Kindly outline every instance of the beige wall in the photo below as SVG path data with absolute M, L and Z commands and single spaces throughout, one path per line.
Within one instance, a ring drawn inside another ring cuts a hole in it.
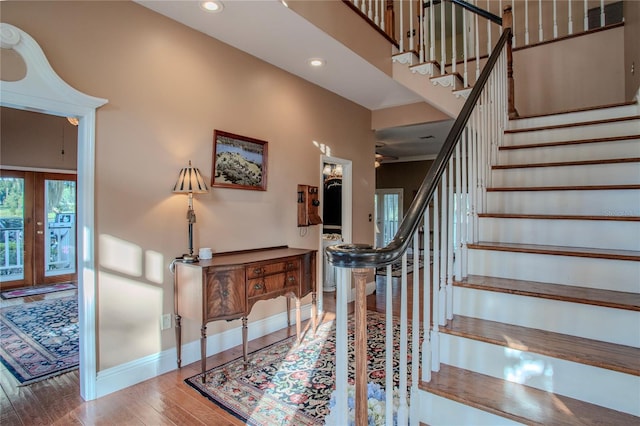
M 627 0 L 624 2 L 625 32 L 624 38 L 625 52 L 624 62 L 625 90 L 625 97 L 627 101 L 633 100 L 640 89 L 640 2 L 636 0 Z
M 383 163 L 380 167 L 376 169 L 376 176 L 377 188 L 384 189 L 403 188 L 403 212 L 406 214 L 413 199 L 433 161 L 434 160 L 425 160 L 423 161 L 389 163 Z
M 186 251 L 186 196 L 171 193 L 179 171 L 190 159 L 209 180 L 211 174 L 212 140 L 214 128 L 268 141 L 268 190 L 264 192 L 215 188 L 207 194 L 195 196 L 195 247 L 210 246 L 217 252 L 285 244 L 316 249 L 320 244 L 319 227 L 311 227 L 303 237 L 296 225 L 296 184 L 320 185 L 320 151 L 313 142 L 330 147 L 332 156 L 353 160 L 353 241 L 372 244 L 373 228 L 367 217 L 373 213 L 374 172 L 373 165 L 374 143 L 370 111 L 259 60 L 131 2 L 1 2 L 2 20 L 26 31 L 40 44 L 54 69 L 68 83 L 82 92 L 110 100 L 97 114 L 95 185 L 98 277 L 99 347 L 99 371 L 175 346 L 173 330 L 159 331 L 159 315 L 173 311 L 172 277 L 167 267 L 173 257 Z M 249 322 L 284 311 L 283 300 L 255 305 Z M 209 334 L 239 324 L 223 322 L 209 325 Z
M 1 107 L 0 112 L 0 166 L 13 166 L 44 169 L 76 170 L 77 152 L 77 127 L 73 126 L 65 117 L 52 116 L 33 112 Z
M 521 116 L 527 115 L 556 112 L 571 109 L 617 103 L 625 100 L 624 63 L 624 26 L 612 29 L 514 51 L 515 106 Z

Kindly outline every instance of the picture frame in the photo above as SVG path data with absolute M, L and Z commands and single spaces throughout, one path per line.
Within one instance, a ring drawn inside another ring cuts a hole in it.
M 213 151 L 211 186 L 228 188 L 263 191 L 267 190 L 267 164 L 268 142 L 219 130 L 214 130 Z

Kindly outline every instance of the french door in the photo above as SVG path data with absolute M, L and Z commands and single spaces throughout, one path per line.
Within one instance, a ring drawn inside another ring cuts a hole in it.
M 77 280 L 76 263 L 76 175 L 69 174 L 0 170 L 0 285 L 3 289 L 51 283 L 73 281 Z
M 375 192 L 375 209 L 376 215 L 375 219 L 376 229 L 375 243 L 378 248 L 386 246 L 392 240 L 396 233 L 400 222 L 403 217 L 403 189 L 377 189 Z

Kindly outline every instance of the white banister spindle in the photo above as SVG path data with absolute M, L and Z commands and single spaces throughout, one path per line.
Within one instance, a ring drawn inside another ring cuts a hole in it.
M 479 182 L 478 173 L 478 155 L 477 132 L 477 107 L 470 116 L 470 127 L 471 131 L 470 140 L 470 155 L 472 179 L 471 180 L 470 191 L 472 195 L 471 212 L 471 229 L 469 235 L 472 242 L 478 242 L 477 233 L 477 206 Z
M 512 48 L 516 48 L 516 2 L 513 2 L 512 7 Z
M 374 7 L 374 21 L 377 26 L 380 26 L 379 4 L 379 0 L 375 0 Z
M 589 27 L 588 16 L 588 0 L 584 0 L 584 4 L 583 11 L 584 15 L 583 22 L 583 29 L 584 31 L 588 31 Z
M 399 32 L 399 49 L 400 53 L 404 52 L 404 45 L 403 40 L 404 40 L 403 9 L 404 9 L 403 4 L 403 0 L 399 0 Z
M 393 302 L 392 266 L 387 264 L 386 271 L 386 330 L 385 342 L 386 350 L 386 371 L 393 371 L 394 334 L 393 329 Z M 385 412 L 386 426 L 393 426 L 393 397 L 394 379 L 392 374 L 385 374 L 385 381 L 386 396 L 385 405 Z
M 417 392 L 420 376 L 420 325 L 420 276 L 419 272 L 420 252 L 420 236 L 418 230 L 414 233 L 413 256 L 413 290 L 412 313 L 412 343 L 411 347 L 412 355 L 412 368 L 411 372 L 412 382 L 411 387 L 413 392 Z M 425 335 L 428 330 L 429 329 L 425 329 Z
M 413 4 L 414 4 L 413 0 L 409 0 L 409 45 L 408 50 L 411 51 L 415 49 L 414 38 L 414 23 Z
M 380 21 L 380 26 L 384 33 L 385 32 L 386 32 L 385 24 L 386 18 L 386 9 L 385 0 L 379 0 L 380 8 L 381 11 L 380 16 L 381 14 Z
M 553 0 L 553 36 L 555 40 L 558 36 L 558 32 L 557 15 L 557 0 Z
M 468 11 L 465 9 L 462 10 L 463 28 L 463 80 L 465 88 L 469 87 L 468 74 L 468 32 L 469 30 L 467 26 L 467 15 Z
M 605 13 L 604 0 L 601 0 L 600 3 L 600 26 L 603 27 L 605 26 L 606 20 Z
M 402 256 L 401 290 L 400 305 L 400 314 L 399 318 L 400 326 L 399 376 L 399 390 L 398 425 L 408 425 L 408 409 L 407 386 L 407 381 L 408 329 L 408 322 L 407 265 L 407 253 L 405 252 Z
M 457 51 L 456 41 L 457 37 L 456 36 L 456 7 L 453 2 L 451 5 L 451 17 L 452 21 L 451 30 L 452 49 L 451 56 L 452 64 L 452 68 L 451 72 L 454 73 L 456 72 L 457 64 L 457 54 L 456 49 Z
M 440 53 L 441 61 L 441 74 L 443 75 L 445 74 L 446 56 L 446 35 L 445 12 L 445 2 L 440 2 L 440 27 L 441 49 L 441 55 Z
M 475 67 L 476 71 L 475 76 L 475 81 L 477 81 L 479 77 L 480 73 L 480 63 L 479 40 L 478 17 L 478 15 L 474 14 L 475 41 Z
M 438 314 L 439 321 L 441 326 L 446 326 L 446 287 L 448 251 L 447 248 L 447 237 L 448 227 L 447 223 L 448 219 L 447 200 L 448 193 L 447 176 L 447 171 L 445 171 L 442 176 L 441 185 L 441 215 L 440 220 L 441 224 L 440 237 L 440 275 L 439 280 L 440 284 L 439 293 L 439 305 L 440 311 Z
M 572 5 L 571 0 L 568 0 L 568 35 L 572 35 L 573 33 L 573 26 L 572 9 Z
M 420 33 L 419 42 L 419 60 L 422 64 L 425 60 L 425 24 L 424 9 L 422 1 L 418 3 L 420 4 L 419 19 L 420 19 L 419 24 L 419 35 Z
M 539 35 L 538 33 L 539 42 L 541 42 L 544 40 L 543 31 L 543 25 L 542 4 L 542 0 L 538 0 L 538 19 Z
M 492 50 L 492 33 L 491 26 L 492 24 L 490 20 L 486 19 L 487 29 L 487 54 L 490 55 Z M 486 10 L 489 11 L 490 9 L 490 4 L 489 0 L 487 0 Z
M 433 323 L 431 335 L 432 353 L 432 362 L 431 367 L 432 371 L 439 371 L 440 367 L 439 348 L 439 314 L 440 310 L 439 287 L 439 263 L 440 253 L 439 249 L 440 245 L 440 231 L 439 218 L 440 214 L 439 205 L 439 191 L 437 187 L 435 188 L 433 198 L 433 251 L 432 276 L 432 309 Z
M 453 171 L 454 165 L 454 160 L 452 156 L 449 161 L 448 171 L 449 179 L 448 191 L 447 232 L 447 265 L 446 288 L 446 319 L 450 321 L 453 317 L 453 282 L 454 272 L 453 265 L 454 249 L 455 243 L 453 234 L 454 226 L 454 212 L 455 208 L 454 187 Z
M 373 0 L 369 0 L 368 3 L 368 10 L 367 15 L 370 20 L 373 20 L 373 3 L 372 5 Z
M 525 45 L 529 45 L 530 41 L 529 36 L 529 25 L 528 0 L 525 0 L 524 4 L 525 14 L 525 23 L 524 21 L 525 29 L 525 42 L 524 40 Z
M 462 259 L 461 248 L 462 242 L 461 238 L 462 216 L 463 207 L 461 202 L 462 198 L 462 170 L 461 172 L 462 161 L 461 150 L 462 140 L 460 140 L 456 146 L 455 157 L 455 190 L 454 194 L 455 206 L 454 213 L 456 218 L 454 231 L 455 237 L 454 241 L 455 277 L 457 281 L 461 280 L 462 272 Z M 460 138 L 464 138 L 462 134 Z
M 430 337 L 431 321 L 432 314 L 431 305 L 431 299 L 430 295 L 432 286 L 432 277 L 429 271 L 431 259 L 430 234 L 430 223 L 429 206 L 427 206 L 424 213 L 423 222 L 423 260 L 424 264 L 423 281 L 423 330 L 422 357 L 421 380 L 429 382 L 431 379 L 431 353 L 433 350 Z
M 462 135 L 461 146 L 461 178 L 462 182 L 461 193 L 461 229 L 460 233 L 461 245 L 461 277 L 464 278 L 467 276 L 467 248 L 468 218 L 468 204 L 469 200 L 468 189 L 468 177 L 469 160 L 467 151 L 469 127 L 467 123 Z
M 433 0 L 430 0 L 429 15 L 430 38 L 429 61 L 436 61 L 435 46 L 435 16 Z
M 350 270 L 346 268 L 337 268 L 336 303 L 336 390 L 336 406 L 332 409 L 336 411 L 336 424 L 348 424 L 348 418 L 347 391 L 348 381 L 348 332 L 347 321 L 348 317 L 347 306 L 348 299 L 347 290 L 347 285 L 349 281 Z

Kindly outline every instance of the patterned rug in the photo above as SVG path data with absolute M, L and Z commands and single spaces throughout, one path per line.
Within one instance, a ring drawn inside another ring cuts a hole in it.
M 22 385 L 29 384 L 76 369 L 79 363 L 79 337 L 77 296 L 32 302 L 0 309 L 0 360 Z
M 310 330 L 299 346 L 295 346 L 295 337 L 291 337 L 250 354 L 248 368 L 244 368 L 243 358 L 240 358 L 187 379 L 186 383 L 217 404 L 250 425 L 259 426 L 287 425 L 306 426 L 323 425 L 325 416 L 329 413 L 329 401 L 335 382 L 335 323 L 329 322 L 319 326 L 315 338 Z M 374 312 L 367 312 L 369 361 L 368 365 L 369 381 L 385 386 L 385 316 Z M 349 352 L 350 378 L 353 378 L 353 320 L 349 320 Z M 394 382 L 398 385 L 398 348 L 394 352 Z M 394 324 L 394 336 L 399 337 L 400 324 Z
M 4 300 L 22 297 L 51 293 L 61 291 L 76 289 L 76 283 L 56 283 L 58 284 L 49 285 L 33 286 L 10 290 L 2 291 L 0 294 L 0 298 L 4 299 Z

